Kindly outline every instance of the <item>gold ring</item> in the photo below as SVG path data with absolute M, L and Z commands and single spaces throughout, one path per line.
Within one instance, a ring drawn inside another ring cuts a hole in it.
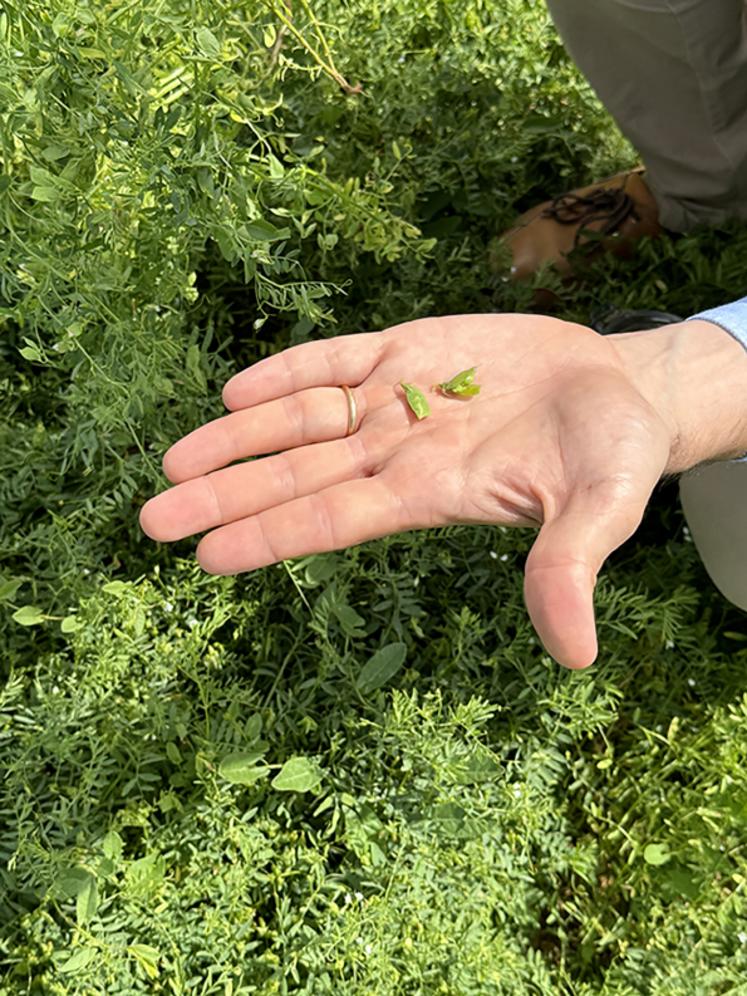
M 348 423 L 346 436 L 348 436 L 356 431 L 357 415 L 357 406 L 355 398 L 350 388 L 346 385 L 340 385 L 346 397 L 348 406 Z

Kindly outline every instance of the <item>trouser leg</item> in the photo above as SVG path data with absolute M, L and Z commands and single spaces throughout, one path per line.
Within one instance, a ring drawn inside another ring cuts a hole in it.
M 658 203 L 660 223 L 669 230 L 684 232 L 699 224 L 715 225 L 732 217 L 747 218 L 747 3 L 743 0 L 547 0 L 551 15 L 570 54 L 623 132 L 640 154 L 646 169 L 646 180 Z
M 694 469 L 679 480 L 680 499 L 692 537 L 707 572 L 722 595 L 735 605 L 747 612 L 747 462 L 721 462 Z

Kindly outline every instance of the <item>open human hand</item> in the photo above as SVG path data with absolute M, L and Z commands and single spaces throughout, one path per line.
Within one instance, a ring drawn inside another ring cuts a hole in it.
M 174 444 L 163 457 L 164 472 L 174 487 L 146 502 L 139 515 L 142 528 L 153 540 L 172 541 L 206 531 L 197 548 L 198 562 L 211 574 L 235 574 L 299 556 L 344 548 L 393 533 L 459 523 L 540 528 L 525 564 L 524 598 L 532 622 L 548 653 L 567 668 L 591 665 L 598 653 L 593 601 L 597 575 L 606 557 L 637 530 L 653 489 L 665 471 L 672 443 L 673 425 L 641 393 L 613 342 L 585 327 L 549 317 L 518 314 L 489 314 L 420 319 L 379 332 L 348 335 L 301 344 L 268 358 L 237 374 L 225 386 L 222 399 L 231 413 L 200 427 Z M 431 386 L 475 365 L 481 393 L 473 398 L 456 398 L 429 391 Z M 427 394 L 432 415 L 419 421 L 408 406 L 400 381 L 417 383 Z M 349 408 L 341 385 L 350 385 L 357 405 L 357 429 L 347 436 Z

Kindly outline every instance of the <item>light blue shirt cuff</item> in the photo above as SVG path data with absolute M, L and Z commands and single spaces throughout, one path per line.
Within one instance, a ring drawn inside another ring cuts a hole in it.
M 725 305 L 703 311 L 691 316 L 686 320 L 699 319 L 711 321 L 733 336 L 747 351 L 747 297 Z M 747 462 L 747 454 L 737 460 L 728 462 Z

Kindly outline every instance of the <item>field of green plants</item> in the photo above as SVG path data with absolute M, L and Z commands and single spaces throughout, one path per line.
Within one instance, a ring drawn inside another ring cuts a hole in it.
M 589 671 L 567 672 L 547 657 L 526 616 L 521 581 L 534 530 L 461 526 L 406 534 L 233 577 L 209 577 L 194 561 L 195 540 L 156 545 L 138 529 L 138 509 L 166 485 L 159 460 L 175 439 L 222 412 L 221 385 L 238 370 L 288 345 L 437 314 L 530 310 L 533 290 L 502 281 L 495 237 L 519 211 L 548 196 L 631 165 L 637 159 L 568 59 L 540 1 L 508 0 L 4 0 L 0 6 L 0 602 L 0 994 L 238 994 L 689 996 L 747 992 L 747 625 L 710 583 L 685 527 L 674 481 L 660 484 L 637 534 L 607 560 L 596 591 L 599 658 Z M 747 293 L 747 225 L 733 224 L 643 246 L 632 260 L 598 260 L 584 286 L 563 293 L 561 317 L 584 322 L 607 305 L 661 308 L 684 316 Z

